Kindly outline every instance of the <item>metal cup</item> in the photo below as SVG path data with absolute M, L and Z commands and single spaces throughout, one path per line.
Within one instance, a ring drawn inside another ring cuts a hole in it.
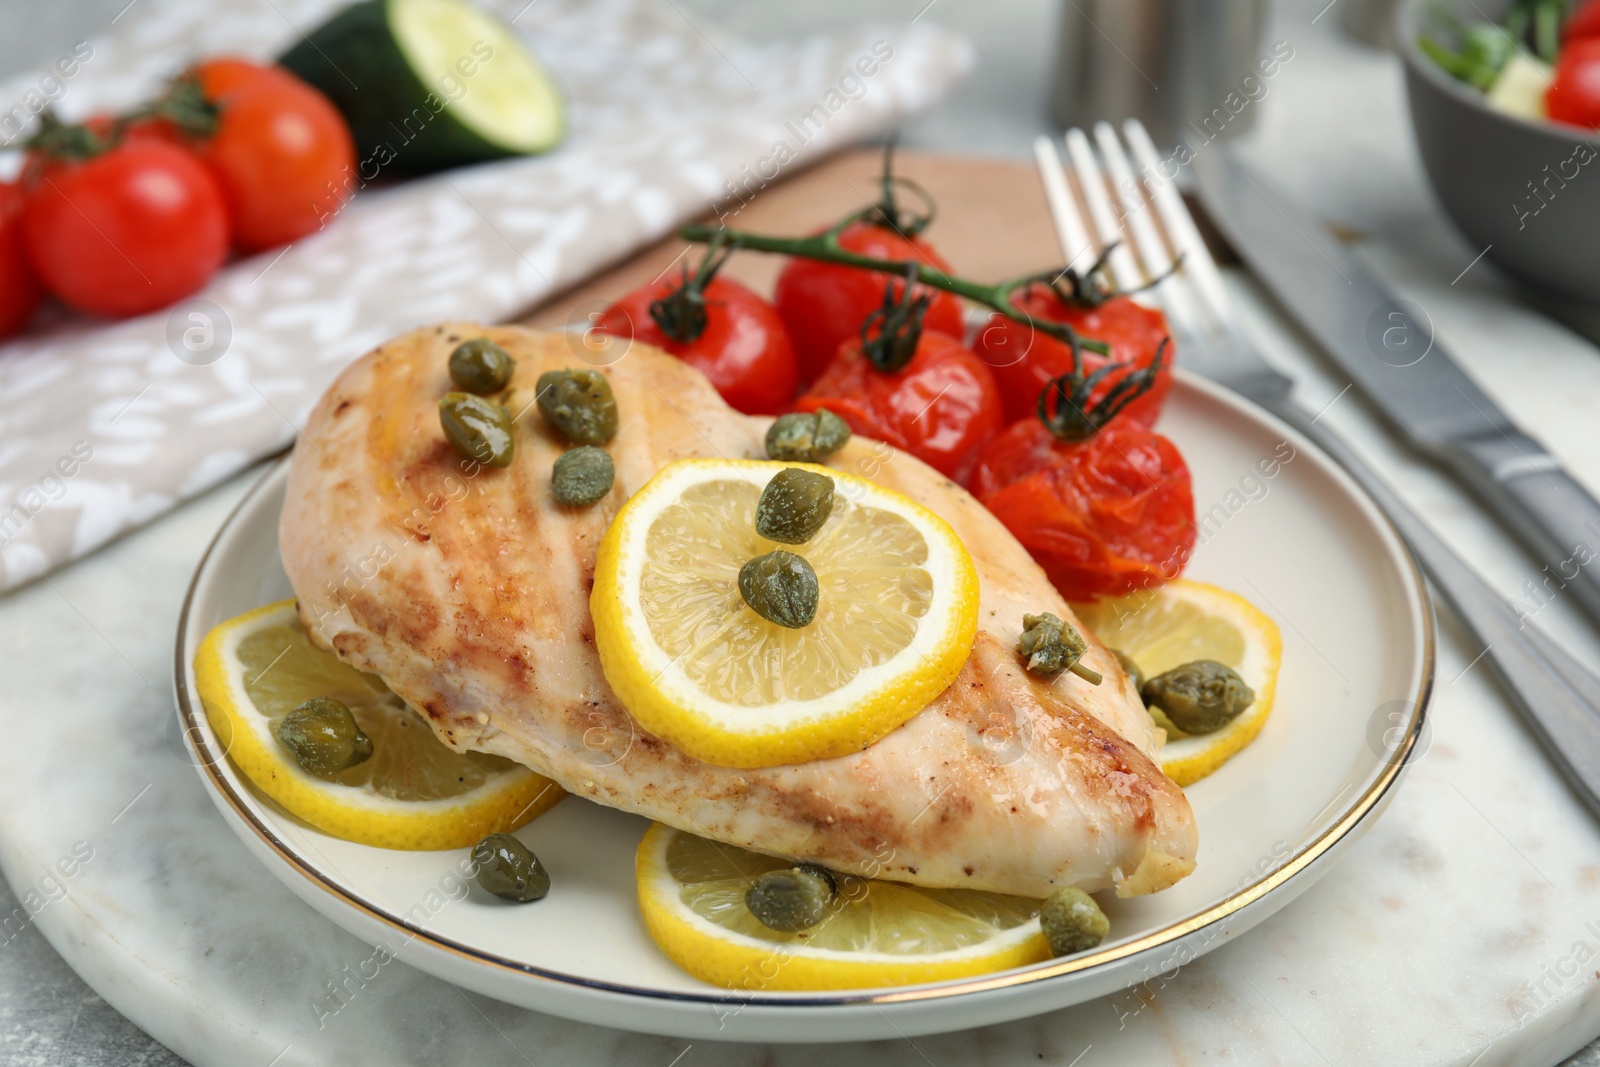
M 1254 123 L 1254 109 L 1246 107 L 1234 112 L 1223 106 L 1230 93 L 1239 93 L 1246 77 L 1258 77 L 1268 0 L 1065 0 L 1062 11 L 1056 78 L 1051 97 L 1051 116 L 1061 127 L 1086 126 L 1099 120 L 1141 119 L 1158 145 L 1169 146 L 1203 128 L 1207 140 L 1235 136 Z

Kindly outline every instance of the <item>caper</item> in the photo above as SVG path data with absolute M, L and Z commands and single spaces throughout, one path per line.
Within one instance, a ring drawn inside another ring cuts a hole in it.
M 596 446 L 606 444 L 615 436 L 618 426 L 618 410 L 611 387 L 605 376 L 594 369 L 549 371 L 539 376 L 536 393 L 537 407 L 543 417 L 558 434 L 572 444 Z
M 515 364 L 509 354 L 502 348 L 484 336 L 460 343 L 451 353 L 448 366 L 451 379 L 460 390 L 479 395 L 486 395 L 502 391 L 511 379 Z
M 834 503 L 833 480 L 828 476 L 798 468 L 786 468 L 775 474 L 764 489 L 755 509 L 755 529 L 763 538 L 789 544 L 803 544 L 816 536 L 830 515 Z
M 439 405 L 441 426 L 448 441 L 462 457 L 492 467 L 505 467 L 511 463 L 514 453 L 514 443 L 509 416 L 502 407 L 481 397 L 463 392 L 449 392 L 441 399 Z
M 325 697 L 314 697 L 301 704 L 284 716 L 276 728 L 275 735 L 303 770 L 318 777 L 331 778 L 340 772 L 365 761 L 373 755 L 373 744 L 357 723 L 348 707 L 340 701 Z
M 549 874 L 534 853 L 515 837 L 506 833 L 495 833 L 485 837 L 473 848 L 472 857 L 476 870 L 475 877 L 480 887 L 496 896 L 521 903 L 539 900 L 547 895 L 551 885 Z
M 592 446 L 580 446 L 562 454 L 554 463 L 552 478 L 552 493 L 557 503 L 566 506 L 586 506 L 600 499 L 610 492 L 615 478 L 615 468 L 610 455 L 603 450 Z
M 792 413 L 781 416 L 770 426 L 765 438 L 766 455 L 770 459 L 792 462 L 821 462 L 843 447 L 851 437 L 850 427 L 843 419 L 826 409 L 820 409 L 814 413 Z
M 1141 692 L 1146 680 L 1144 673 L 1133 659 L 1119 650 L 1112 648 L 1112 653 L 1132 681 L 1136 692 Z
M 1054 676 L 1066 669 L 1097 686 L 1102 680 L 1102 675 L 1079 662 L 1087 650 L 1087 644 L 1074 627 L 1051 613 L 1045 613 L 1038 615 L 1024 615 L 1024 628 L 1017 645 L 1018 654 L 1028 657 L 1027 669 L 1039 675 Z
M 1230 722 L 1253 703 L 1256 695 L 1237 673 L 1225 665 L 1211 660 L 1198 660 L 1176 667 L 1147 681 L 1142 688 L 1142 696 L 1146 704 L 1160 708 L 1172 723 L 1185 733 L 1198 734 L 1213 732 Z
M 1053 956 L 1065 956 L 1091 949 L 1099 945 L 1109 931 L 1109 922 L 1099 906 L 1089 894 L 1075 887 L 1067 887 L 1058 891 L 1045 902 L 1040 913 L 1040 924 Z
M 826 917 L 828 906 L 836 894 L 837 886 L 830 872 L 811 864 L 803 864 L 795 867 L 767 872 L 755 880 L 746 892 L 745 899 L 747 908 L 758 921 L 772 930 L 788 933 L 801 931 L 815 926 Z
M 738 577 L 738 587 L 743 599 L 757 614 L 778 625 L 793 629 L 803 628 L 814 619 L 819 599 L 819 583 L 813 568 L 804 558 L 784 550 L 776 550 L 749 561 L 741 567 Z

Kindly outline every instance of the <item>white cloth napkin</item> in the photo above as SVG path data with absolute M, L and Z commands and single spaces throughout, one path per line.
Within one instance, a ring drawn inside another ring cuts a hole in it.
M 965 41 L 926 22 L 864 27 L 846 36 L 759 46 L 729 37 L 666 0 L 488 0 L 521 33 L 564 86 L 570 105 L 570 138 L 548 156 L 490 164 L 366 188 L 324 229 L 292 246 L 229 264 L 192 301 L 138 319 L 100 323 L 47 307 L 27 334 L 0 344 L 0 590 L 13 588 L 91 550 L 289 443 L 313 403 L 342 366 L 377 343 L 419 325 L 447 318 L 503 321 L 722 201 L 746 198 L 834 148 L 876 133 L 936 101 L 972 64 Z M 328 0 L 228 0 L 224 3 L 143 0 L 127 9 L 107 35 L 79 47 L 72 76 L 39 74 L 0 86 L 0 110 L 16 101 L 29 110 L 47 93 L 67 119 L 134 104 L 195 58 L 226 51 L 273 57 L 338 6 Z

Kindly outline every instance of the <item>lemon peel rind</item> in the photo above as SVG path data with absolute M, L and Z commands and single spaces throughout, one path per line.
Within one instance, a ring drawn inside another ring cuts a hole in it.
M 978 576 L 971 557 L 950 525 L 920 504 L 850 474 L 817 465 L 765 461 L 699 459 L 678 461 L 662 469 L 625 504 L 599 545 L 591 603 L 597 650 L 606 680 L 632 717 L 647 731 L 670 742 L 695 758 L 720 766 L 749 769 L 831 758 L 862 750 L 902 725 L 949 687 L 970 655 L 978 624 Z M 765 472 L 792 466 L 815 470 L 850 486 L 864 501 L 892 502 L 895 511 L 915 516 L 919 524 L 939 535 L 928 544 L 930 555 L 942 553 L 949 577 L 950 622 L 942 633 L 926 635 L 919 629 L 918 641 L 930 639 L 938 650 L 914 677 L 891 676 L 853 704 L 853 710 L 782 727 L 762 723 L 758 714 L 749 715 L 751 727 L 737 730 L 708 721 L 696 708 L 713 702 L 701 694 L 675 696 L 671 687 L 656 684 L 660 672 L 629 642 L 619 638 L 629 630 L 623 592 L 623 547 L 639 537 L 640 509 L 633 506 L 649 499 L 683 471 L 698 468 L 708 472 L 732 467 Z
M 240 720 L 240 709 L 250 707 L 249 697 L 229 666 L 240 641 L 259 626 L 274 624 L 278 615 L 294 616 L 294 599 L 268 604 L 215 626 L 205 637 L 195 655 L 196 689 L 210 725 L 229 760 L 256 789 L 295 816 L 323 833 L 362 844 L 394 850 L 423 851 L 468 847 L 490 833 L 514 830 L 551 808 L 566 794 L 558 786 L 527 768 L 519 768 L 463 796 L 439 800 L 403 802 L 381 801 L 351 788 L 315 778 L 272 750 L 264 722 L 258 727 Z
M 947 952 L 915 956 L 790 947 L 731 931 L 670 902 L 678 899 L 678 884 L 666 867 L 666 850 L 678 830 L 657 822 L 647 831 L 635 856 L 640 910 L 650 938 L 665 955 L 691 975 L 718 987 L 749 992 L 774 991 L 802 992 L 845 991 L 927 984 L 962 979 L 1035 964 L 1050 959 L 1049 948 L 1034 919 L 982 943 Z

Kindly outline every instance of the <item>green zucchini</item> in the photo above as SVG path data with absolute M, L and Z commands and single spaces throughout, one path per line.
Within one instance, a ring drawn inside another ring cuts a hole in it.
M 461 0 L 364 0 L 345 9 L 306 36 L 279 59 L 280 64 L 327 95 L 347 119 L 358 148 L 362 181 L 369 181 L 380 173 L 421 173 L 471 163 L 545 151 L 559 142 L 565 131 L 564 102 L 554 82 L 505 23 Z

